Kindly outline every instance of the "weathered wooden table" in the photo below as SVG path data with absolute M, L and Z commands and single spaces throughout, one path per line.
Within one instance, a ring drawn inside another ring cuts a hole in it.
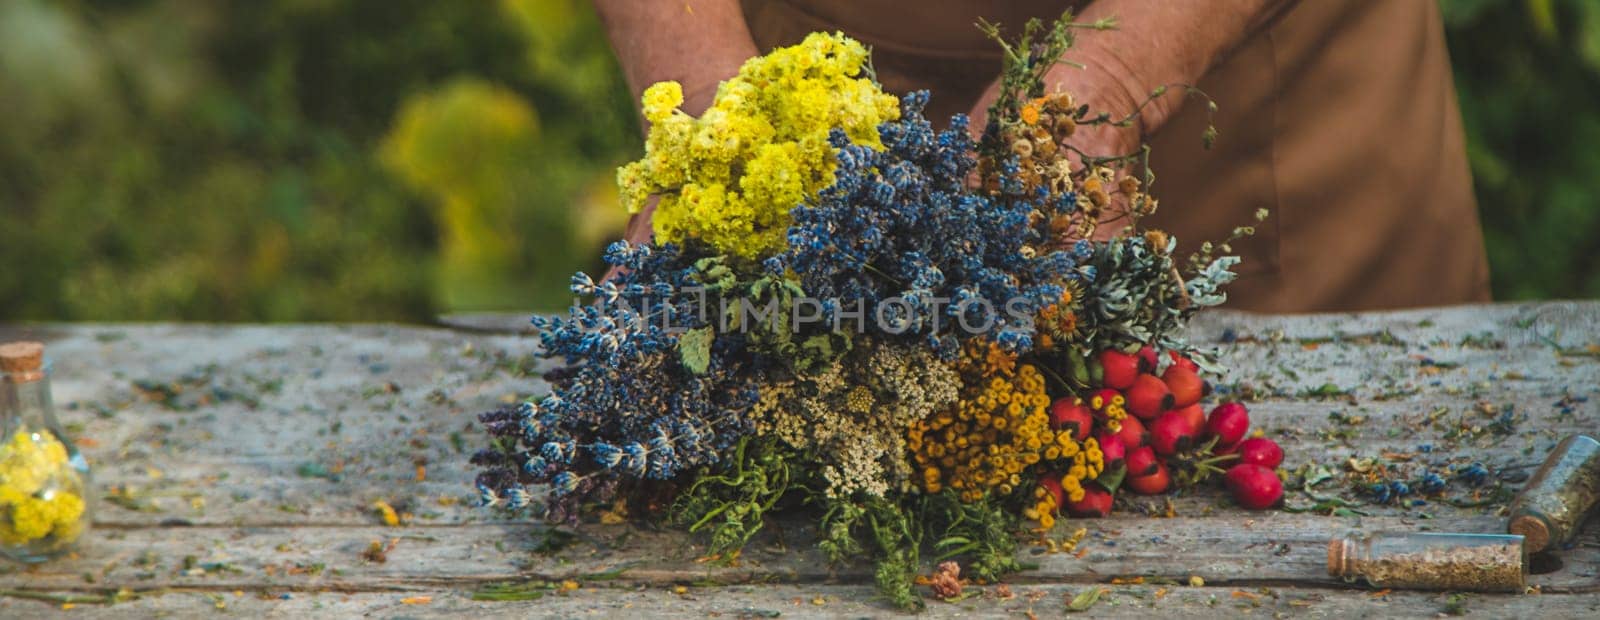
M 495 616 L 881 616 L 895 613 L 875 599 L 867 566 L 827 566 L 811 547 L 812 535 L 798 521 L 752 547 L 735 568 L 697 563 L 703 541 L 674 531 L 592 523 L 565 537 L 532 520 L 511 520 L 471 507 L 469 454 L 483 441 L 473 414 L 543 390 L 532 337 L 400 326 L 71 325 L 0 328 L 0 338 L 42 337 L 55 360 L 54 389 L 61 415 L 96 468 L 95 528 L 78 555 L 41 566 L 0 566 L 0 617 L 33 617 L 64 608 L 110 615 L 197 615 L 215 608 L 261 615 Z M 1214 313 L 1195 322 L 1191 338 L 1225 352 L 1231 389 L 1254 395 L 1253 418 L 1288 451 L 1285 467 L 1322 466 L 1335 476 L 1306 491 L 1290 490 L 1288 511 L 1253 513 L 1233 508 L 1217 490 L 1203 490 L 1172 499 L 1127 499 L 1111 519 L 1064 521 L 1058 533 L 1088 528 L 1075 553 L 1053 553 L 1025 544 L 1023 559 L 1039 567 L 1014 576 L 1005 599 L 993 587 L 958 603 L 931 602 L 928 615 L 1062 615 L 1067 598 L 1088 588 L 1107 588 L 1092 613 L 1135 616 L 1157 613 L 1420 616 L 1459 610 L 1490 616 L 1600 616 L 1600 525 L 1592 522 L 1576 546 L 1536 565 L 1534 594 L 1503 595 L 1370 591 L 1327 577 L 1324 544 L 1331 535 L 1378 529 L 1501 532 L 1505 501 L 1562 435 L 1600 429 L 1600 302 L 1484 306 L 1374 314 L 1285 317 Z M 1458 481 L 1422 505 L 1374 505 L 1350 488 L 1359 472 L 1395 467 L 1400 478 L 1477 461 L 1497 474 L 1479 489 Z M 397 510 L 398 524 L 386 524 L 380 501 Z

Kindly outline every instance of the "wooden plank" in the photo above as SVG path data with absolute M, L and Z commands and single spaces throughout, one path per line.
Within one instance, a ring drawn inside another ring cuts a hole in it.
M 378 499 L 413 504 L 420 519 L 436 522 L 468 522 L 488 516 L 459 503 L 470 496 L 465 455 L 482 443 L 472 416 L 508 397 L 545 390 L 537 378 L 512 373 L 533 349 L 525 338 L 472 336 L 412 328 L 155 328 L 76 328 L 78 335 L 51 344 L 58 361 L 57 390 L 67 421 L 80 425 L 102 484 L 134 489 L 138 505 L 161 509 L 145 513 L 104 505 L 98 517 L 111 525 L 155 524 L 176 519 L 202 524 L 372 523 L 371 503 Z M 1494 350 L 1433 347 L 1426 352 L 1439 364 L 1461 364 L 1453 369 L 1421 364 L 1406 347 L 1332 342 L 1310 351 L 1288 339 L 1274 343 L 1245 340 L 1224 351 L 1234 370 L 1223 382 L 1242 381 L 1271 396 L 1255 405 L 1256 421 L 1285 445 L 1289 466 L 1434 447 L 1436 451 L 1420 458 L 1440 467 L 1449 459 L 1481 460 L 1496 467 L 1526 468 L 1535 464 L 1558 434 L 1595 427 L 1600 399 L 1571 404 L 1569 414 L 1553 404 L 1565 394 L 1592 395 L 1597 364 L 1595 358 L 1564 358 L 1532 346 Z M 1493 420 L 1474 410 L 1481 403 L 1514 407 L 1527 418 L 1519 425 L 1514 450 L 1498 449 L 1505 438 L 1489 433 L 1458 443 L 1443 439 L 1458 424 L 1485 426 Z M 1307 399 L 1296 395 L 1325 384 L 1356 388 L 1356 402 L 1340 398 Z M 1379 391 L 1368 377 L 1350 376 L 1351 369 L 1373 369 L 1396 381 Z M 1368 420 L 1357 427 L 1329 422 L 1330 412 Z M 1418 422 L 1442 411 L 1434 427 L 1418 428 Z M 1304 338 L 1333 332 L 1294 327 Z M 1509 368 L 1517 368 L 1523 379 L 1501 380 Z M 425 467 L 425 481 L 416 481 L 418 463 Z M 1404 393 L 1389 400 L 1371 400 L 1396 391 Z
M 487 618 L 572 617 L 729 618 L 824 617 L 853 618 L 902 616 L 878 600 L 871 586 L 819 584 L 801 585 L 766 584 L 710 588 L 686 587 L 681 593 L 669 587 L 613 588 L 588 584 L 574 591 L 550 594 L 529 601 L 474 601 L 468 592 L 444 589 L 397 592 L 282 592 L 174 591 L 157 596 L 144 596 L 109 606 L 78 604 L 69 612 L 61 612 L 59 603 L 0 597 L 0 617 L 63 616 L 109 618 L 194 617 L 226 612 L 235 617 L 326 617 Z M 1600 597 L 1589 595 L 1455 595 L 1451 593 L 1339 591 L 1274 588 L 1191 587 L 1180 585 L 1111 585 L 1088 612 L 1095 618 L 1147 618 L 1157 614 L 1179 614 L 1185 617 L 1299 617 L 1444 617 L 1451 608 L 1478 617 L 1592 618 L 1600 613 Z M 1009 585 L 1011 597 L 1002 598 L 995 587 L 968 587 L 973 597 L 953 603 L 930 601 L 922 618 L 1023 617 L 1030 612 L 1041 618 L 1063 617 L 1068 601 L 1094 586 L 1056 585 Z
M 97 530 L 80 557 L 0 575 L 0 588 L 69 592 L 186 590 L 100 610 L 114 615 L 201 611 L 222 595 L 234 610 L 300 614 L 319 608 L 350 614 L 547 613 L 620 610 L 628 602 L 683 616 L 784 601 L 759 591 L 724 586 L 690 604 L 663 588 L 686 580 L 783 580 L 787 592 L 816 591 L 847 598 L 834 607 L 785 609 L 790 614 L 878 614 L 866 588 L 824 582 L 867 583 L 867 566 L 826 568 L 811 548 L 807 523 L 785 524 L 790 550 L 780 554 L 759 543 L 735 570 L 698 564 L 698 540 L 673 531 L 643 532 L 624 527 L 584 526 L 591 540 L 549 558 L 532 552 L 538 525 L 471 508 L 466 454 L 483 442 L 472 416 L 505 400 L 544 392 L 535 338 L 396 326 L 306 326 L 79 325 L 0 328 L 0 339 L 31 333 L 50 340 L 57 402 L 97 468 L 97 484 L 126 491 L 96 507 Z M 1204 314 L 1190 329 L 1193 340 L 1216 347 L 1232 370 L 1218 383 L 1257 394 L 1252 416 L 1288 451 L 1288 468 L 1315 462 L 1340 468 L 1349 458 L 1414 453 L 1408 473 L 1477 459 L 1504 473 L 1512 489 L 1562 433 L 1600 428 L 1600 361 L 1593 353 L 1600 302 L 1501 305 L 1354 315 L 1266 316 L 1224 313 Z M 1118 576 L 1202 577 L 1214 585 L 1245 588 L 1291 584 L 1320 610 L 1371 613 L 1370 598 L 1324 576 L 1321 543 L 1335 532 L 1422 528 L 1497 531 L 1501 504 L 1462 509 L 1434 500 L 1423 506 L 1362 506 L 1363 519 L 1238 511 L 1211 488 L 1173 498 L 1176 520 L 1137 516 L 1166 510 L 1161 500 L 1124 498 L 1114 519 L 1064 522 L 1057 533 L 1088 527 L 1083 557 L 1023 551 L 1040 569 L 1016 576 L 1017 587 L 1072 588 Z M 619 566 L 640 590 L 590 590 L 537 602 L 483 606 L 463 594 L 487 580 L 572 577 Z M 1533 580 L 1560 594 L 1538 598 L 1539 610 L 1593 610 L 1600 563 L 1600 526 L 1592 526 L 1558 571 Z M 1234 599 L 1229 588 L 1182 588 L 1155 605 L 1218 598 L 1222 609 L 1256 599 Z M 1443 603 L 1434 595 L 1395 594 L 1386 609 L 1433 614 Z M 415 516 L 407 528 L 382 527 L 371 507 L 382 499 Z M 1485 430 L 1494 420 L 1483 407 L 1514 407 L 1518 422 L 1508 435 Z M 1522 609 L 1533 599 L 1474 596 L 1473 611 Z M 372 541 L 399 540 L 381 564 L 360 557 Z M 0 610 L 46 608 L 43 603 L 2 599 Z M 398 597 L 433 595 L 433 604 L 399 606 Z M 1266 609 L 1300 611 L 1280 597 Z M 1351 395 L 1310 396 L 1326 385 Z M 1133 596 L 1112 610 L 1143 610 Z M 1304 494 L 1291 493 L 1293 505 L 1309 505 Z M 289 600 L 256 598 L 290 592 Z
M 376 500 L 386 500 L 428 523 L 473 522 L 495 516 L 471 507 L 471 469 L 447 438 L 456 432 L 468 451 L 482 439 L 465 414 L 457 422 L 401 421 L 396 417 L 370 422 L 362 432 L 389 439 L 359 445 L 353 440 L 328 440 L 319 445 L 290 444 L 269 454 L 235 455 L 229 438 L 241 431 L 226 429 L 232 416 L 195 421 L 164 435 L 163 422 L 144 429 L 135 436 L 162 435 L 166 448 L 144 450 L 139 440 L 128 441 L 113 456 L 94 456 L 103 488 L 133 489 L 131 502 L 101 505 L 96 517 L 103 523 L 124 526 L 180 520 L 188 523 L 222 525 L 313 523 L 354 525 L 376 523 L 371 507 Z M 1566 416 L 1543 400 L 1524 410 L 1528 418 L 1519 422 L 1513 435 L 1501 435 L 1487 429 L 1494 420 L 1474 410 L 1477 400 L 1440 399 L 1423 406 L 1413 402 L 1386 402 L 1352 406 L 1340 403 L 1263 402 L 1253 406 L 1256 422 L 1285 447 L 1289 469 L 1313 462 L 1341 465 L 1353 457 L 1376 457 L 1386 453 L 1415 455 L 1407 468 L 1448 474 L 1449 465 L 1478 460 L 1496 469 L 1525 475 L 1562 434 L 1594 428 L 1593 403 L 1581 403 L 1583 415 Z M 1447 439 L 1464 425 L 1480 428 L 1476 436 Z M 1366 420 L 1356 426 L 1328 419 L 1330 413 Z M 290 417 L 279 424 L 309 426 L 309 421 Z M 417 463 L 425 463 L 424 480 L 417 481 Z M 1420 424 L 1442 410 L 1433 426 Z
M 103 529 L 76 557 L 0 574 L 0 588 L 39 590 L 205 588 L 221 590 L 266 588 L 300 591 L 399 591 L 446 586 L 470 588 L 485 582 L 518 579 L 571 580 L 617 570 L 608 580 L 632 584 L 869 582 L 871 567 L 861 563 L 829 567 L 812 545 L 815 524 L 791 518 L 751 545 L 734 568 L 701 562 L 703 540 L 670 530 L 646 531 L 628 526 L 589 526 L 580 530 L 582 538 L 554 554 L 538 552 L 547 542 L 542 527 L 529 523 L 396 527 L 373 526 L 215 527 Z M 1008 579 L 1020 583 L 1102 583 L 1116 577 L 1204 578 L 1209 583 L 1243 586 L 1290 585 L 1339 589 L 1346 586 L 1325 573 L 1326 542 L 1333 536 L 1386 531 L 1496 531 L 1504 522 L 1493 516 L 1418 519 L 1390 517 L 1342 518 L 1272 512 L 1164 519 L 1133 516 L 1070 522 L 1088 530 L 1076 553 L 1052 553 L 1035 544 L 1024 545 L 1020 559 L 1038 566 Z M 1600 528 L 1591 528 L 1577 547 L 1563 554 L 1560 570 L 1533 576 L 1531 583 L 1552 591 L 1600 590 Z M 770 535 L 782 529 L 782 545 Z

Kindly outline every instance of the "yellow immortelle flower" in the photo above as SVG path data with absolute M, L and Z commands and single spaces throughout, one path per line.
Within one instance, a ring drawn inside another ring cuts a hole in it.
M 677 81 L 666 81 L 654 84 L 645 90 L 642 97 L 642 106 L 643 114 L 650 123 L 657 123 L 666 119 L 677 108 L 683 103 L 684 99 L 681 86 Z
M 57 541 L 65 543 L 75 539 L 81 529 L 80 518 L 85 510 L 81 478 L 68 462 L 69 456 L 65 446 L 51 433 L 23 428 L 14 433 L 9 441 L 0 447 L 0 543 L 11 545 L 25 544 L 54 535 Z
M 652 194 L 661 197 L 652 220 L 658 242 L 701 241 L 715 250 L 753 261 L 784 250 L 790 210 L 832 183 L 836 151 L 828 144 L 828 132 L 839 127 L 854 142 L 879 148 L 877 125 L 898 118 L 898 100 L 862 74 L 868 51 L 858 42 L 838 34 L 813 33 L 802 42 L 747 61 L 736 76 L 721 84 L 709 109 L 697 119 L 677 110 L 684 100 L 680 85 L 668 81 L 647 88 L 642 98 L 643 115 L 652 123 L 643 158 L 618 169 L 620 196 L 631 213 L 639 211 Z

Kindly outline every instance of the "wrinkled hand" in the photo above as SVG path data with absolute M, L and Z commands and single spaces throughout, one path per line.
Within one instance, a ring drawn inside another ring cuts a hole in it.
M 1142 143 L 1138 122 L 1126 127 L 1119 127 L 1109 124 L 1079 125 L 1070 138 L 1063 142 L 1063 146 L 1074 150 L 1074 160 L 1077 165 L 1083 165 L 1083 155 L 1094 157 L 1111 157 L 1123 155 L 1137 151 Z M 988 109 L 998 95 L 998 85 L 991 85 L 970 114 L 972 131 L 977 138 L 987 121 Z M 1073 94 L 1075 102 L 1090 104 L 1091 116 L 1102 110 L 1117 115 L 1126 113 L 1109 110 L 1078 94 L 1078 90 L 1068 90 Z
M 647 201 L 640 211 L 630 217 L 624 233 L 624 240 L 634 244 L 645 244 L 650 242 L 653 236 L 652 217 L 660 197 L 652 196 Z
M 1088 104 L 1090 118 L 1106 112 L 1113 121 L 1126 118 L 1137 110 L 1140 100 L 1128 95 L 1125 87 L 1119 82 L 1093 70 L 1059 65 L 1047 76 L 1048 92 L 1069 92 L 1076 104 Z M 1116 157 L 1137 152 L 1143 143 L 1142 124 L 1135 114 L 1131 121 L 1121 126 L 1112 123 L 1080 124 L 1070 137 L 1061 144 L 1072 153 L 1075 169 L 1085 166 L 1085 158 Z M 999 96 L 999 85 L 997 81 L 989 86 L 970 114 L 970 129 L 975 135 L 980 134 L 987 123 L 989 108 Z M 1107 219 L 1108 225 L 1096 228 L 1093 240 L 1106 240 L 1116 235 L 1123 227 Z M 1127 207 L 1126 196 L 1113 194 L 1113 207 L 1106 210 L 1108 216 L 1114 218 Z M 1124 164 L 1116 169 L 1119 176 L 1137 172 Z

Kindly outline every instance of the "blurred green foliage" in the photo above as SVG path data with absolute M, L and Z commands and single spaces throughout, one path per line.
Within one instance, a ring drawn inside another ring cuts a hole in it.
M 477 309 L 548 309 L 566 302 L 565 281 L 572 270 L 594 268 L 600 246 L 618 234 L 623 216 L 612 185 L 614 167 L 639 150 L 634 113 L 597 21 L 586 0 L 0 0 L 0 315 L 0 320 L 427 320 L 438 312 Z M 1442 0 L 1498 297 L 1600 297 L 1600 104 L 1600 3 L 1583 0 Z
M 1600 2 L 1589 0 L 1442 0 L 1459 101 L 1468 138 L 1468 149 L 1497 299 L 1600 298 Z
M 0 319 L 423 320 L 448 309 L 553 307 L 562 303 L 570 271 L 591 266 L 603 240 L 617 235 L 621 217 L 611 186 L 614 167 L 638 147 L 632 108 L 597 21 L 585 0 L 430 1 L 426 0 L 2 0 L 0 6 L 0 174 Z

